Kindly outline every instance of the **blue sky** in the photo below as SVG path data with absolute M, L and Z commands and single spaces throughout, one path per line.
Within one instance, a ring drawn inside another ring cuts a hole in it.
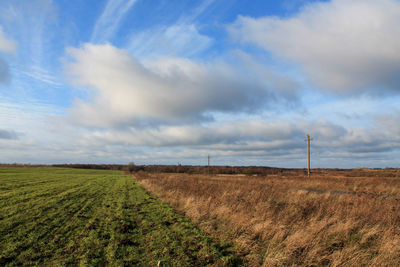
M 312 1 L 300 0 L 266 1 L 205 0 L 201 1 L 112 0 L 98 1 L 3 0 L 0 4 L 0 163 L 97 163 L 182 164 L 205 165 L 209 153 L 215 165 L 256 165 L 286 167 L 306 167 L 306 134 L 312 135 L 312 167 L 400 167 L 400 90 L 400 0 L 353 0 Z

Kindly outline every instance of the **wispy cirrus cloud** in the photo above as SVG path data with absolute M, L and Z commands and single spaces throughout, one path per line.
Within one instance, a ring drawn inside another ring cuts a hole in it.
M 49 85 L 58 87 L 62 85 L 54 75 L 50 74 L 48 70 L 42 68 L 37 66 L 33 66 L 26 71 L 21 71 L 21 73 L 27 76 L 43 83 L 49 84 Z
M 199 17 L 200 17 L 209 10 L 216 1 L 214 0 L 203 0 L 195 3 L 195 7 L 189 11 L 181 15 L 171 24 L 161 24 L 134 34 L 129 38 L 129 42 L 127 48 L 133 55 L 139 58 L 147 57 L 157 55 L 165 55 L 179 57 L 192 57 L 205 51 L 214 44 L 214 40 L 210 37 L 200 32 L 201 27 L 205 22 L 199 23 Z
M 180 17 L 177 23 L 178 24 L 188 24 L 192 23 L 211 6 L 217 1 L 215 0 L 203 0 L 197 7 L 187 14 L 184 15 Z
M 9 83 L 13 90 L 7 92 L 7 96 L 22 97 L 26 99 L 32 96 L 40 96 L 43 100 L 49 96 L 44 91 L 44 87 L 48 87 L 49 92 L 53 86 L 59 86 L 60 82 L 57 77 L 59 63 L 52 61 L 60 58 L 56 55 L 57 51 L 53 43 L 61 42 L 61 38 L 55 38 L 56 34 L 53 29 L 57 27 L 59 11 L 54 1 L 48 0 L 16 1 L 8 0 L 4 0 L 4 4 L 0 6 L 0 21 L 4 26 L 8 33 L 18 44 L 18 51 L 15 52 L 12 58 L 13 62 L 10 66 L 10 71 L 13 77 L 12 83 Z
M 200 34 L 195 24 L 175 24 L 171 26 L 162 26 L 141 32 L 132 36 L 127 49 L 134 55 L 140 58 L 143 57 L 147 57 L 157 55 L 165 55 L 185 57 L 190 57 L 207 49 L 212 45 L 213 41 L 210 37 Z
M 111 38 L 117 29 L 121 21 L 129 10 L 134 5 L 137 0 L 108 0 L 103 12 L 97 20 L 94 26 L 91 38 L 91 43 L 103 43 Z

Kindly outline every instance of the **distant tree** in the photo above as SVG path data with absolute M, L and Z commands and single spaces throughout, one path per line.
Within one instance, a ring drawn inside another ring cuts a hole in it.
M 135 166 L 134 162 L 130 162 L 128 165 L 128 171 L 131 173 L 135 171 L 136 169 L 136 164 Z

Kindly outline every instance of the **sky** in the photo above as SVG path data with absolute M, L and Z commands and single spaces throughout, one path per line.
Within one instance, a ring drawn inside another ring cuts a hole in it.
M 113 163 L 206 165 L 209 154 L 213 165 L 249 165 L 300 168 L 307 167 L 307 133 L 311 136 L 311 166 L 321 168 L 400 167 L 400 0 L 333 0 L 329 1 L 289 0 L 276 1 L 268 0 L 198 0 L 194 1 L 160 0 L 1 0 L 0 5 L 0 163 L 54 164 L 59 163 Z

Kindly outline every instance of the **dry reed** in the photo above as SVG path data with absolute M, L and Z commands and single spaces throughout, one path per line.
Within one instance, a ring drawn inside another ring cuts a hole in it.
M 213 176 L 201 175 L 148 173 L 142 172 L 134 174 L 135 178 L 147 189 L 164 201 L 168 202 L 200 225 L 204 230 L 217 237 L 233 241 L 247 266 L 317 265 L 344 266 L 400 266 L 400 182 L 398 170 L 357 170 L 344 172 L 319 170 L 310 179 L 300 174 L 259 176 L 217 175 Z

